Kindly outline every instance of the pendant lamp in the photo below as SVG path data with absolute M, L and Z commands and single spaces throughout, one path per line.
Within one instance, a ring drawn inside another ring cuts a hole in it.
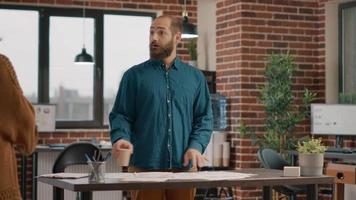
M 197 38 L 198 36 L 197 31 L 197 27 L 193 24 L 189 22 L 188 17 L 188 13 L 186 7 L 186 0 L 184 0 L 184 4 L 182 16 L 183 16 L 183 29 L 182 38 L 188 38 L 186 39 L 193 38 Z
M 94 64 L 93 57 L 89 54 L 86 52 L 85 43 L 85 9 L 86 3 L 87 2 L 83 1 L 84 2 L 83 9 L 82 23 L 83 39 L 83 47 L 81 53 L 75 56 L 75 64 Z

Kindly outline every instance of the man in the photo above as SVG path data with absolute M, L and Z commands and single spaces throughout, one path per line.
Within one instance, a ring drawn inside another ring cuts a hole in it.
M 181 21 L 175 18 L 167 16 L 160 16 L 153 21 L 150 28 L 150 60 L 130 68 L 123 76 L 113 109 L 109 116 L 111 129 L 111 138 L 113 145 L 113 157 L 118 157 L 118 149 L 129 149 L 132 153 L 129 171 L 177 171 L 188 170 L 190 165 L 192 171 L 204 165 L 204 159 L 202 155 L 210 139 L 212 128 L 212 116 L 210 96 L 204 76 L 199 70 L 180 61 L 176 56 L 177 46 L 181 39 L 182 27 Z M 182 189 L 178 190 L 143 190 L 133 193 L 133 199 L 146 200 L 187 200 L 194 199 L 194 189 Z

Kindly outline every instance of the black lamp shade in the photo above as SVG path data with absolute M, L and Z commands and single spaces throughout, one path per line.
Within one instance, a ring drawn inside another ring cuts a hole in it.
M 82 48 L 82 52 L 75 57 L 75 63 L 78 64 L 93 64 L 93 57 L 89 54 L 87 53 L 85 48 Z
M 190 23 L 189 24 L 188 17 L 189 16 L 184 16 L 183 19 L 183 31 L 182 38 L 197 38 L 198 36 L 197 32 L 197 28 L 194 24 Z

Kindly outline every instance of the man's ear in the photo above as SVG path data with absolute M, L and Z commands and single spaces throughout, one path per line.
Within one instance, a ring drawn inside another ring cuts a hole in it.
M 175 35 L 176 42 L 179 43 L 180 42 L 182 38 L 181 37 L 182 33 L 181 32 L 177 32 Z

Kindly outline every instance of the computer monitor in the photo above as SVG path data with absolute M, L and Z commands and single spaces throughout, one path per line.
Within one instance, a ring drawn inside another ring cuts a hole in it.
M 311 131 L 313 135 L 336 135 L 336 147 L 343 147 L 343 136 L 356 136 L 356 105 L 344 104 L 311 104 Z

